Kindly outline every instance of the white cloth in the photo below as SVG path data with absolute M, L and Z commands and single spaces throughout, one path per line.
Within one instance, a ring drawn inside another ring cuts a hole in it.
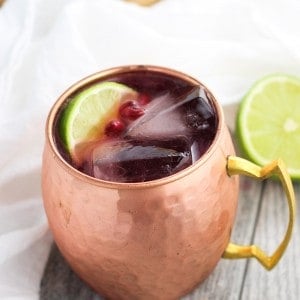
M 300 75 L 300 4 L 298 0 L 254 0 L 248 1 L 224 0 L 163 0 L 154 6 L 145 8 L 120 0 L 6 0 L 0 11 L 0 289 L 0 299 L 38 299 L 39 284 L 52 239 L 43 209 L 40 185 L 41 158 L 44 140 L 44 126 L 48 111 L 58 96 L 70 85 L 88 74 L 110 67 L 127 64 L 152 64 L 166 66 L 188 73 L 204 82 L 211 89 L 222 104 L 237 102 L 256 79 L 268 74 L 276 72 Z

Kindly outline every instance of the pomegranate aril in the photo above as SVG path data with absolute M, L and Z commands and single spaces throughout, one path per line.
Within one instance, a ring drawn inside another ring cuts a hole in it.
M 108 123 L 105 128 L 105 135 L 113 137 L 118 136 L 123 132 L 125 128 L 125 124 L 120 120 L 116 119 L 117 120 L 113 120 Z
M 144 113 L 144 109 L 135 101 L 128 101 L 121 105 L 121 106 L 119 110 L 120 115 L 123 119 L 134 120 L 143 115 Z

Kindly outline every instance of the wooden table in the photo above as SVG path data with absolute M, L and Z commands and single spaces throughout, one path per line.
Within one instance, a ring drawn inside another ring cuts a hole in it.
M 231 260 L 222 259 L 213 272 L 197 289 L 181 300 L 233 300 L 237 299 L 250 300 L 261 300 L 300 299 L 300 222 L 297 217 L 292 239 L 283 257 L 277 266 L 271 271 L 266 271 L 255 259 Z M 256 244 L 271 254 L 282 239 L 288 222 L 288 212 L 287 203 L 279 182 L 266 181 L 262 182 L 247 178 L 241 176 L 240 185 L 240 196 L 237 216 L 232 235 L 232 241 L 241 244 Z M 40 300 L 47 300 L 77 300 L 95 300 L 104 299 L 97 295 L 74 274 L 65 262 L 54 244 L 41 282 Z M 224 107 L 227 122 L 233 133 L 236 105 Z M 300 196 L 300 183 L 294 185 L 297 200 Z M 297 215 L 299 215 L 300 206 L 297 206 Z

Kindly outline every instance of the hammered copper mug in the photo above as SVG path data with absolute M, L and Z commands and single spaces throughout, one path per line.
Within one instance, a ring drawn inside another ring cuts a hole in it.
M 225 124 L 222 110 L 212 93 L 197 80 L 177 71 L 155 66 L 126 66 L 111 69 L 92 75 L 80 81 L 67 90 L 54 105 L 48 117 L 46 128 L 46 140 L 43 158 L 42 187 L 45 209 L 55 241 L 61 252 L 75 272 L 97 292 L 111 299 L 176 299 L 189 292 L 210 274 L 221 257 L 234 258 L 242 258 L 255 257 L 267 269 L 274 267 L 284 252 L 291 236 L 295 212 L 295 200 L 291 181 L 281 160 L 276 161 L 263 168 L 235 156 L 231 137 Z M 193 165 L 174 175 L 157 180 L 140 183 L 122 183 L 108 182 L 93 178 L 78 171 L 65 161 L 57 148 L 54 132 L 58 114 L 66 101 L 75 91 L 108 77 L 142 70 L 163 73 L 204 87 L 217 114 L 218 128 L 214 141 L 206 153 Z M 288 227 L 284 239 L 272 256 L 267 256 L 257 245 L 241 246 L 229 242 L 236 211 L 239 185 L 237 174 L 244 174 L 258 178 L 266 178 L 277 174 L 280 179 L 287 197 L 290 215 Z

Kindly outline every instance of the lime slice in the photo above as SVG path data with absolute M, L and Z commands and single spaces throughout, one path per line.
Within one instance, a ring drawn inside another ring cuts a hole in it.
M 63 113 L 60 123 L 60 134 L 65 146 L 71 155 L 72 155 L 76 145 L 83 142 L 91 141 L 102 136 L 104 132 L 105 125 L 107 124 L 108 120 L 117 116 L 120 103 L 126 95 L 133 95 L 137 94 L 134 90 L 125 85 L 114 82 L 101 82 L 103 83 L 96 84 L 84 90 L 75 96 L 69 103 Z
M 250 90 L 243 99 L 238 112 L 237 123 L 237 137 L 243 151 L 248 158 L 259 165 L 264 165 L 272 160 L 280 158 L 284 161 L 288 168 L 290 174 L 293 179 L 300 179 L 300 79 L 298 78 L 286 75 L 270 75 L 258 81 Z

